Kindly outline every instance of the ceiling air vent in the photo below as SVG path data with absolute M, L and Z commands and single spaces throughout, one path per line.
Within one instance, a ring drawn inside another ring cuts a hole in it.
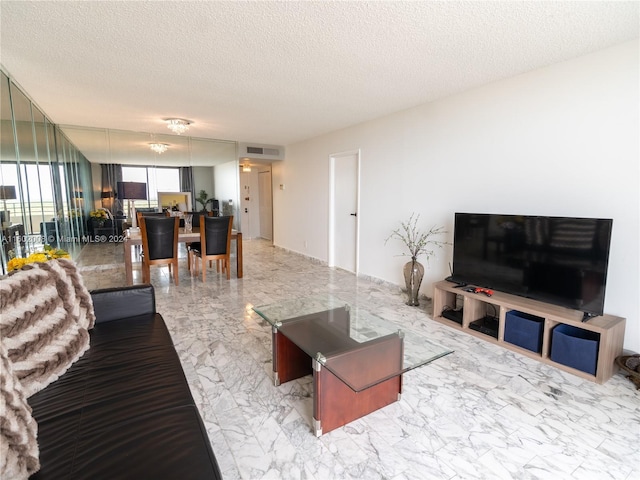
M 238 143 L 238 158 L 240 159 L 249 158 L 258 160 L 273 161 L 284 160 L 285 147 L 278 145 L 271 145 L 255 143 Z
M 246 146 L 246 152 L 247 154 L 276 156 L 280 156 L 280 150 L 276 148 L 267 148 L 251 146 Z

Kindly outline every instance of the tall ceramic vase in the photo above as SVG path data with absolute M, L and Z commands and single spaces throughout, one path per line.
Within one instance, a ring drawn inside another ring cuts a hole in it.
M 424 266 L 413 257 L 412 260 L 404 265 L 403 269 L 406 285 L 408 297 L 407 305 L 412 306 L 419 306 L 419 290 L 424 274 Z

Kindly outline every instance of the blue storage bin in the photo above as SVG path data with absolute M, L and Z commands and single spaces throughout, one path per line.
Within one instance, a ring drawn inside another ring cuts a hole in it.
M 505 323 L 504 340 L 507 342 L 537 353 L 541 353 L 543 335 L 544 319 L 540 317 L 522 312 L 513 310 L 506 313 Z
M 553 329 L 551 347 L 551 360 L 556 362 L 582 371 L 590 374 L 595 375 L 596 371 L 600 334 L 598 333 L 564 324 L 560 324 Z

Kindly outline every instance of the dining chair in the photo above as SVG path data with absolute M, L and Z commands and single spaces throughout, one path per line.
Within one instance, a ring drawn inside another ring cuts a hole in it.
M 150 265 L 169 265 L 169 273 L 173 275 L 175 285 L 179 285 L 178 264 L 178 247 L 179 217 L 172 217 L 140 216 L 140 228 L 142 239 L 142 270 L 144 283 L 150 283 Z
M 144 217 L 165 217 L 170 215 L 166 212 L 159 212 L 153 208 L 141 208 L 140 210 L 136 210 L 136 226 L 140 228 L 141 218 Z M 135 248 L 136 255 L 141 258 L 142 248 L 141 250 L 141 245 L 137 245 Z
M 197 275 L 198 271 L 197 259 L 202 260 L 202 281 L 206 282 L 206 262 L 209 261 L 210 267 L 215 259 L 218 271 L 226 272 L 226 276 L 229 281 L 230 277 L 230 251 L 233 216 L 219 217 L 212 217 L 201 215 L 199 220 L 200 230 L 200 242 L 193 242 L 188 251 L 188 260 L 191 265 L 191 273 Z
M 186 214 L 192 214 L 192 228 L 200 228 L 200 218 L 203 214 L 203 212 L 197 211 L 191 212 L 184 212 L 186 216 Z M 191 248 L 192 242 L 184 242 L 188 253 Z M 191 269 L 191 261 L 189 261 L 189 255 L 188 257 L 187 266 L 189 271 Z M 184 222 L 185 221 L 181 220 L 180 227 L 184 227 Z
M 185 210 L 184 215 L 192 214 L 192 228 L 200 228 L 200 217 L 205 214 L 204 212 L 198 211 L 194 211 L 190 212 Z M 185 242 L 185 246 L 188 252 L 190 249 L 193 242 Z M 180 228 L 184 228 L 184 221 L 181 217 L 180 224 Z M 191 270 L 191 263 L 189 260 L 187 263 L 188 270 Z M 206 212 L 207 216 L 213 216 L 213 212 L 210 211 Z

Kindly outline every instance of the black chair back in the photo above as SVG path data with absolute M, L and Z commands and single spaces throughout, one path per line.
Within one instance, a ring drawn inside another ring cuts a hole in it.
M 223 217 L 203 217 L 204 221 L 204 228 L 206 243 L 203 253 L 203 255 L 221 255 L 227 253 L 227 249 L 229 244 L 230 226 L 233 217 L 229 216 Z
M 141 220 L 141 227 L 143 221 L 147 236 L 148 246 L 148 252 L 144 252 L 148 256 L 149 260 L 153 260 L 171 258 L 174 256 L 174 245 L 175 231 L 178 227 L 175 217 L 167 217 L 163 215 L 158 217 L 145 215 Z
M 136 212 L 140 214 L 140 216 L 147 217 L 154 217 L 156 218 L 167 217 L 166 213 L 162 212 Z

